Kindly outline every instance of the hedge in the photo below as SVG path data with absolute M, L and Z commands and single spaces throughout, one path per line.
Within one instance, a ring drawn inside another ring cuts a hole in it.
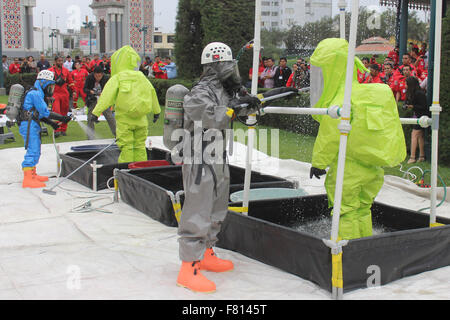
M 194 82 L 189 80 L 177 79 L 159 79 L 151 78 L 150 81 L 154 87 L 158 96 L 159 103 L 162 105 L 165 105 L 165 97 L 167 89 L 174 85 L 179 84 L 183 85 L 184 86 L 190 90 L 194 84 Z
M 25 88 L 33 86 L 36 80 L 37 74 L 38 73 L 27 73 L 9 74 L 5 74 L 4 72 L 4 86 L 6 90 L 7 94 L 9 94 L 9 89 L 10 91 L 11 86 L 18 83 L 24 86 Z

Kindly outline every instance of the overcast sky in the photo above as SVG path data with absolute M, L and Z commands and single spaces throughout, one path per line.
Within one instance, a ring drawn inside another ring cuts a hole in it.
M 42 27 L 42 19 L 45 26 L 57 27 L 60 29 L 65 30 L 85 21 L 85 16 L 87 15 L 91 21 L 95 19 L 92 10 L 89 6 L 92 2 L 92 0 L 37 0 L 34 10 L 34 25 L 38 27 Z M 175 32 L 175 23 L 178 0 L 154 0 L 155 20 L 155 27 L 161 27 L 164 32 Z M 43 11 L 45 15 L 41 15 Z
M 57 27 L 62 30 L 73 28 L 74 25 L 80 25 L 85 19 L 86 14 L 90 20 L 94 20 L 95 18 L 89 5 L 93 0 L 37 0 L 34 10 L 34 26 L 42 27 L 42 19 L 45 26 Z M 163 32 L 174 32 L 178 0 L 154 0 L 155 18 L 155 27 L 160 27 Z M 379 8 L 383 9 L 387 7 L 379 7 L 379 0 L 361 0 L 359 5 L 370 6 L 374 9 Z M 338 13 L 337 4 L 338 0 L 333 0 L 333 15 Z M 346 0 L 348 6 L 352 1 Z M 421 13 L 420 17 L 424 16 Z

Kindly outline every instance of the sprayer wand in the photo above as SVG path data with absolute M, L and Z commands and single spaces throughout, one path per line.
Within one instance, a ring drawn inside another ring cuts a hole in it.
M 116 143 L 116 139 L 114 139 L 114 141 L 101 150 L 96 154 L 88 160 L 81 165 L 71 173 L 63 179 L 57 183 L 52 187 L 49 189 L 43 189 L 43 192 L 48 194 L 55 195 L 56 195 L 56 192 L 52 190 L 69 178 L 83 167 L 94 159 L 106 150 L 111 146 Z

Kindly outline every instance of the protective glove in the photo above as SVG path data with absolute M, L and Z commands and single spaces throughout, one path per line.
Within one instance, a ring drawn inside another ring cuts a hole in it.
M 310 172 L 310 179 L 314 178 L 312 177 L 314 176 L 319 179 L 321 178 L 319 177 L 327 173 L 326 170 L 322 169 L 314 168 L 316 167 L 311 167 Z
M 61 121 L 66 124 L 72 120 L 73 119 L 69 116 L 63 116 Z
M 59 128 L 59 124 L 53 121 L 49 120 L 49 123 L 48 124 L 54 129 L 52 130 L 57 130 Z
M 153 121 L 153 123 L 156 123 L 160 116 L 160 114 L 154 114 Z
M 232 108 L 235 112 L 237 116 L 245 116 L 253 113 L 257 111 L 261 104 L 261 102 L 258 97 L 257 97 L 253 95 L 246 95 L 238 99 L 233 99 L 230 103 L 230 108 Z M 242 106 L 243 104 L 247 104 L 247 106 Z
M 97 119 L 99 119 L 96 115 L 92 114 L 91 116 L 93 121 L 96 123 L 97 123 L 101 122 Z
M 68 123 L 71 119 L 71 117 L 69 116 L 64 116 L 54 112 L 50 112 L 50 116 L 49 114 L 48 119 L 52 120 L 56 120 L 61 122 Z
M 59 124 L 47 118 L 42 118 L 41 121 L 49 125 L 54 129 L 52 130 L 57 130 L 59 128 Z

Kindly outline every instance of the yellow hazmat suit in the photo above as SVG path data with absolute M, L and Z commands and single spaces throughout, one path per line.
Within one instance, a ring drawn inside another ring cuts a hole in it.
M 357 80 L 357 69 L 361 70 L 365 69 L 361 61 L 356 57 L 352 88 L 351 105 L 351 124 L 352 128 L 348 136 L 345 165 L 339 235 L 343 239 L 353 239 L 372 235 L 372 226 L 371 207 L 374 199 L 383 185 L 384 177 L 383 166 L 393 167 L 397 165 L 405 159 L 406 155 L 405 138 L 399 118 L 396 101 L 389 86 L 384 84 L 360 84 Z M 332 38 L 321 41 L 311 57 L 311 65 L 321 68 L 324 82 L 323 91 L 318 101 L 313 107 L 324 108 L 335 105 L 342 107 L 344 98 L 346 69 L 348 50 L 348 42 L 343 39 Z M 318 135 L 313 149 L 312 166 L 319 169 L 330 167 L 326 177 L 325 186 L 331 208 L 334 202 L 340 135 L 338 128 L 341 119 L 333 119 L 328 116 L 317 115 L 312 117 L 320 123 Z
M 111 58 L 111 77 L 106 84 L 95 108 L 92 113 L 98 117 L 109 107 L 115 105 L 116 132 L 117 144 L 121 151 L 119 158 L 120 163 L 126 162 L 147 161 L 147 156 L 145 144 L 148 133 L 148 120 L 147 115 L 151 112 L 157 116 L 161 111 L 156 92 L 152 85 L 142 72 L 136 70 L 140 61 L 140 57 L 130 45 L 126 45 L 114 53 Z

